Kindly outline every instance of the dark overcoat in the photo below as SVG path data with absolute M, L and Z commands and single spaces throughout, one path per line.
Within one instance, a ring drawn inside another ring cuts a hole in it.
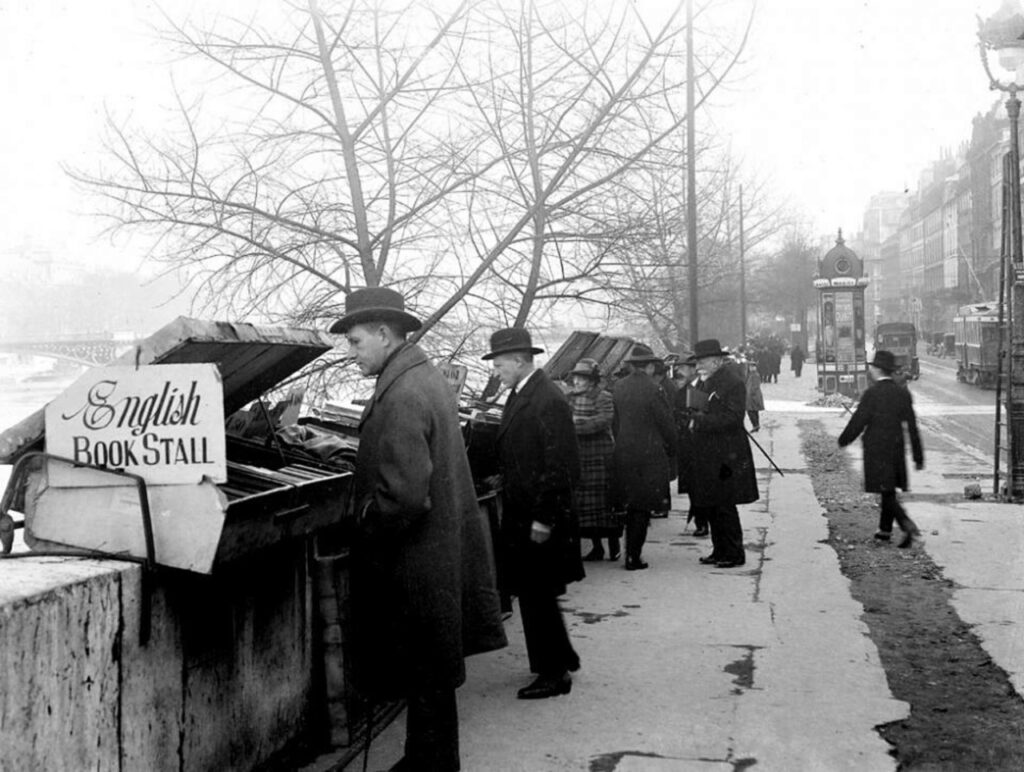
M 674 398 L 673 413 L 678 434 L 677 451 L 677 463 L 678 485 L 679 491 L 689 493 L 693 485 L 694 465 L 693 458 L 694 454 L 693 437 L 688 425 L 690 418 L 689 403 L 689 393 L 696 388 L 697 376 L 693 377 L 679 384 Z
M 704 381 L 698 381 L 695 388 L 707 397 L 707 403 L 692 415 L 693 470 L 692 481 L 689 491 L 692 504 L 699 507 L 749 503 L 758 500 L 759 495 L 751 448 L 744 427 L 746 404 L 746 389 L 743 378 L 732 367 L 722 366 Z
M 527 588 L 564 595 L 567 583 L 582 579 L 584 574 L 579 545 L 579 528 L 573 501 L 574 487 L 580 477 L 580 459 L 571 408 L 564 394 L 542 370 L 536 370 L 518 392 L 506 402 L 497 436 L 498 455 L 502 478 L 502 544 L 505 551 L 503 564 L 513 595 Z M 550 538 L 540 545 L 530 540 L 531 528 L 534 520 L 552 528 Z
M 657 510 L 661 508 L 666 489 L 675 475 L 669 460 L 676 450 L 677 439 L 671 407 L 664 393 L 647 373 L 637 370 L 616 383 L 613 390 L 615 413 L 613 428 L 615 436 L 614 467 L 616 504 L 625 509 Z
M 923 465 L 923 450 L 918 431 L 910 391 L 889 379 L 883 379 L 872 385 L 862 396 L 854 413 L 837 441 L 840 446 L 850 445 L 863 431 L 864 488 L 868 492 L 883 492 L 894 491 L 898 488 L 908 490 L 908 476 L 905 457 L 904 424 L 910 439 L 913 459 L 918 466 Z
M 453 688 L 465 681 L 464 656 L 505 646 L 488 525 L 476 497 L 451 386 L 416 345 L 404 345 L 386 363 L 362 416 L 353 491 L 357 515 L 350 576 L 353 677 L 358 691 L 378 700 L 393 699 L 423 688 Z

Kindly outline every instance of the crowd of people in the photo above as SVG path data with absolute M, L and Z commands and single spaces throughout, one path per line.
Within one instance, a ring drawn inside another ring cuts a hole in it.
M 643 551 L 650 519 L 668 513 L 672 479 L 688 497 L 694 536 L 711 536 L 711 549 L 698 562 L 727 570 L 746 563 L 738 506 L 758 500 L 759 494 L 746 420 L 756 432 L 764 405 L 759 386 L 779 377 L 772 347 L 755 345 L 731 352 L 714 339 L 698 340 L 692 352 L 660 358 L 646 344 L 634 344 L 620 370 L 603 373 L 599 361 L 579 359 L 564 384 L 554 382 L 533 360 L 540 350 L 522 326 L 497 330 L 490 337 L 490 351 L 484 356 L 507 391 L 496 440 L 499 475 L 487 482 L 500 493 L 503 506 L 496 551 L 479 505 L 449 384 L 419 347 L 405 339 L 421 322 L 405 310 L 401 294 L 376 287 L 349 294 L 345 314 L 330 330 L 347 336 L 354 361 L 365 375 L 377 377 L 374 393 L 364 409 L 350 510 L 354 515 L 350 580 L 353 676 L 360 694 L 373 702 L 403 698 L 408 703 L 405 755 L 392 770 L 459 770 L 456 688 L 465 681 L 464 656 L 506 646 L 498 587 L 517 599 L 532 681 L 518 690 L 519 699 L 542 699 L 567 694 L 580 664 L 558 602 L 570 583 L 583 579 L 585 561 L 618 560 L 624 547 L 626 571 L 647 569 Z M 879 351 L 872 365 L 883 387 L 866 395 L 839 442 L 846 445 L 863 432 L 875 443 L 893 443 L 895 428 L 914 418 L 909 396 L 894 395 L 885 368 L 893 364 Z M 895 487 L 906 487 L 906 472 L 886 470 L 880 451 L 867 489 L 883 492 L 878 539 L 886 539 L 895 519 L 913 541 L 917 529 L 896 500 Z M 924 464 L 916 429 L 911 433 L 915 463 Z

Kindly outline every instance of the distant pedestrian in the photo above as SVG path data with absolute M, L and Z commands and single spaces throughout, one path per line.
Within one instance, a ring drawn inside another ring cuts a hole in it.
M 882 495 L 878 529 L 873 537 L 880 541 L 890 541 L 894 519 L 905 534 L 898 547 L 909 548 L 920 536 L 920 532 L 897 499 L 897 489 L 909 490 L 905 453 L 904 430 L 909 435 L 912 455 L 917 470 L 923 469 L 924 457 L 910 391 L 893 380 L 893 374 L 897 368 L 894 355 L 887 350 L 878 350 L 869 366 L 869 373 L 874 383 L 864 392 L 853 415 L 838 439 L 839 447 L 850 445 L 863 432 L 864 490 Z
M 694 450 L 694 466 L 692 500 L 695 505 L 708 508 L 712 541 L 712 553 L 700 559 L 700 563 L 729 568 L 745 565 L 745 553 L 742 530 L 737 505 L 756 501 L 759 497 L 752 454 L 744 426 L 746 403 L 746 388 L 743 380 L 731 367 L 723 366 L 725 354 L 716 339 L 697 341 L 694 352 L 700 377 L 695 390 L 699 395 L 692 405 L 689 426 L 692 433 Z
M 696 358 L 691 354 L 686 354 L 677 367 L 678 373 L 674 412 L 678 436 L 677 457 L 678 493 L 688 493 L 689 505 L 687 522 L 693 521 L 695 529 L 693 533 L 694 537 L 706 537 L 709 533 L 708 507 L 701 507 L 694 504 L 694 443 L 689 425 L 692 400 L 691 395 L 699 379 L 696 368 Z
M 348 294 L 345 316 L 331 326 L 331 332 L 345 334 L 362 374 L 377 377 L 374 392 L 362 415 L 353 494 L 355 523 L 351 552 L 352 674 L 358 693 L 380 704 L 401 698 L 407 701 L 407 727 L 404 758 L 395 769 L 452 771 L 460 768 L 456 687 L 465 682 L 464 656 L 503 647 L 506 642 L 501 620 L 489 530 L 478 503 L 450 385 L 417 345 L 405 342 L 406 334 L 420 327 L 420 320 L 405 311 L 402 295 L 387 288 L 367 288 Z
M 756 365 L 741 355 L 738 360 L 741 366 L 746 389 L 746 412 L 751 424 L 751 433 L 757 433 L 760 428 L 760 412 L 765 409 L 764 400 L 761 388 L 761 380 Z
M 794 373 L 796 378 L 801 378 L 802 368 L 806 357 L 802 349 L 798 344 L 794 344 L 790 351 L 791 369 Z
M 576 499 L 581 538 L 591 538 L 592 549 L 582 557 L 586 561 L 602 560 L 605 556 L 602 539 L 608 539 L 608 560 L 616 561 L 620 554 L 621 521 L 611 505 L 609 493 L 614 443 L 612 430 L 614 407 L 612 394 L 602 387 L 600 367 L 594 359 L 585 358 L 578 361 L 571 372 L 571 386 L 569 397 L 580 454 L 581 476 L 576 492 Z
M 645 541 L 651 512 L 659 508 L 673 474 L 669 460 L 677 440 L 671 410 L 662 393 L 652 379 L 656 362 L 660 361 L 646 345 L 635 344 L 627 361 L 633 366 L 633 372 L 615 384 L 613 391 L 615 410 L 614 428 L 615 440 L 614 462 L 616 503 L 626 511 L 626 570 L 646 569 L 649 565 L 641 559 Z
M 518 691 L 519 699 L 541 699 L 570 693 L 572 683 L 570 672 L 578 670 L 581 662 L 571 643 L 557 599 L 566 592 L 567 584 L 584 578 L 573 492 L 580 478 L 579 453 L 571 409 L 563 393 L 534 362 L 534 355 L 543 351 L 533 346 L 529 332 L 523 328 L 506 328 L 491 334 L 491 351 L 482 359 L 491 360 L 502 383 L 512 390 L 505 404 L 497 436 L 498 455 L 502 478 L 502 503 L 501 539 L 511 592 L 518 598 L 530 669 L 538 678 Z

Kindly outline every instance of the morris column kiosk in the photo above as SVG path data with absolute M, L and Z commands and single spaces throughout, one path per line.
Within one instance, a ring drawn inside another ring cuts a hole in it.
M 818 291 L 818 328 L 816 356 L 818 383 L 818 390 L 826 394 L 838 393 L 855 398 L 867 388 L 867 363 L 865 337 L 864 295 L 869 279 L 863 275 L 863 262 L 854 251 L 846 246 L 840 228 L 835 246 L 819 261 L 817 278 L 812 283 Z

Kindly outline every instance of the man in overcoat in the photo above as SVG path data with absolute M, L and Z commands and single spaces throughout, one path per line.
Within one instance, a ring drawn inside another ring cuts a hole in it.
M 737 505 L 756 501 L 759 497 L 752 453 L 744 425 L 746 402 L 746 388 L 743 378 L 730 367 L 723 366 L 726 353 L 715 338 L 696 342 L 694 353 L 700 378 L 694 389 L 701 394 L 691 407 L 688 425 L 693 441 L 693 472 L 691 500 L 695 506 L 707 507 L 712 539 L 712 552 L 699 560 L 703 564 L 726 568 L 745 565 L 745 553 L 742 530 Z
M 506 646 L 487 522 L 479 507 L 466 453 L 452 387 L 419 347 L 406 341 L 406 334 L 420 327 L 420 321 L 405 311 L 401 294 L 381 287 L 353 291 L 346 300 L 346 315 L 331 327 L 331 332 L 345 334 L 355 361 L 364 375 L 377 377 L 374 394 L 362 413 L 353 490 L 355 521 L 351 558 L 350 587 L 353 677 L 357 691 L 373 702 L 407 699 L 407 732 L 404 757 L 393 770 L 456 770 L 460 769 L 455 689 L 465 681 L 464 656 Z
M 502 481 L 502 505 L 501 540 L 504 553 L 503 563 L 511 592 L 518 597 L 530 669 L 538 678 L 517 693 L 520 699 L 541 699 L 569 693 L 573 682 L 569 673 L 579 668 L 580 660 L 571 643 L 557 599 L 566 592 L 566 585 L 585 576 L 580 551 L 578 524 L 573 505 L 573 489 L 580 476 L 580 462 L 571 408 L 563 393 L 542 370 L 535 368 L 533 358 L 543 350 L 533 346 L 529 332 L 523 328 L 509 328 L 496 331 L 490 338 L 491 351 L 482 358 L 491 361 L 502 383 L 510 389 L 496 438 Z
M 875 492 L 881 494 L 881 507 L 878 529 L 874 537 L 880 541 L 890 541 L 894 519 L 905 534 L 898 547 L 909 548 L 920 536 L 919 530 L 898 501 L 896 489 L 909 490 L 905 454 L 904 427 L 910 438 L 912 455 L 916 469 L 921 470 L 924 464 L 923 450 L 918 431 L 910 391 L 893 380 L 892 375 L 897 368 L 894 355 L 890 351 L 878 350 L 869 366 L 869 373 L 874 383 L 863 394 L 853 415 L 838 439 L 840 448 L 849 445 L 863 432 L 864 487 L 866 492 Z
M 691 393 L 696 387 L 699 377 L 696 370 L 696 359 L 692 354 L 688 354 L 679 363 L 680 377 L 673 407 L 673 411 L 678 435 L 677 458 L 678 492 L 688 494 L 689 506 L 687 521 L 693 520 L 695 529 L 693 533 L 694 537 L 706 537 L 710 534 L 708 508 L 695 506 L 693 493 L 694 481 L 694 450 L 692 434 L 689 428 Z
M 626 361 L 634 368 L 631 373 L 617 382 L 613 387 L 615 450 L 613 455 L 615 482 L 615 500 L 626 512 L 626 552 L 625 569 L 630 570 L 646 569 L 649 565 L 642 560 L 642 551 L 646 538 L 651 511 L 659 511 L 674 474 L 669 460 L 676 450 L 677 438 L 670 404 L 653 379 L 659 358 L 645 344 L 635 344 Z

